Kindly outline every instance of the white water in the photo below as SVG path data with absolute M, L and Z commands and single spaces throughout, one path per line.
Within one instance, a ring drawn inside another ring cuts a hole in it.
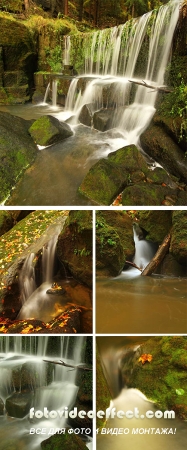
M 26 259 L 21 272 L 19 281 L 21 293 L 21 297 L 23 305 L 18 315 L 17 319 L 26 319 L 37 318 L 46 321 L 48 320 L 52 302 L 49 296 L 46 292 L 51 286 L 53 277 L 54 266 L 55 256 L 56 244 L 62 225 L 57 225 L 55 229 L 55 233 L 49 242 L 43 246 L 42 259 L 42 283 L 37 289 L 35 282 L 35 273 L 33 265 L 34 253 L 30 254 Z
M 77 121 L 83 105 L 93 103 L 93 112 L 103 108 L 103 101 L 104 97 L 108 96 L 107 102 L 110 106 L 111 101 L 116 105 L 114 110 L 112 127 L 119 129 L 123 137 L 124 145 L 131 144 L 138 144 L 140 135 L 148 125 L 155 112 L 155 103 L 157 95 L 156 91 L 150 93 L 150 89 L 136 85 L 135 95 L 132 90 L 132 84 L 128 80 L 142 81 L 142 79 L 153 86 L 162 86 L 164 82 L 164 76 L 171 53 L 171 49 L 173 34 L 178 20 L 179 12 L 179 0 L 173 0 L 160 8 L 155 15 L 155 11 L 147 13 L 138 19 L 134 19 L 124 25 L 100 31 L 86 35 L 84 46 L 85 50 L 84 72 L 81 76 L 88 77 L 86 88 L 76 96 L 76 91 L 78 79 L 72 81 L 67 97 L 66 105 L 65 109 L 76 115 Z M 136 66 L 139 58 L 139 63 L 141 62 L 141 58 L 142 45 L 145 37 L 149 41 L 147 55 L 144 56 L 146 62 L 142 64 L 140 78 L 137 78 L 136 71 Z M 109 86 L 109 91 L 106 95 L 106 86 Z
M 69 65 L 70 61 L 70 55 L 71 43 L 70 36 L 64 36 L 64 65 Z
M 133 261 L 140 269 L 144 269 L 146 267 L 153 257 L 155 253 L 155 247 L 153 243 L 144 239 L 139 239 L 138 234 L 137 236 L 136 232 L 134 228 L 134 233 L 135 251 L 135 255 Z M 138 271 L 140 275 L 140 273 L 142 272 Z M 130 269 L 133 270 L 135 269 Z
M 85 338 L 80 336 L 74 337 L 74 341 L 66 336 L 51 337 L 45 336 L 33 337 L 25 337 L 17 336 L 11 337 L 3 336 L 0 342 L 0 397 L 5 401 L 15 390 L 14 382 L 12 376 L 13 369 L 18 369 L 22 364 L 29 363 L 33 369 L 37 373 L 36 386 L 31 386 L 31 393 L 33 390 L 34 400 L 33 405 L 35 409 L 42 411 L 45 406 L 49 411 L 54 410 L 61 410 L 68 406 L 69 412 L 73 406 L 77 394 L 78 388 L 75 384 L 75 379 L 77 374 L 76 370 L 71 371 L 59 365 L 53 365 L 53 381 L 47 385 L 47 364 L 42 360 L 45 359 L 52 361 L 62 360 L 68 364 L 81 364 L 84 360 L 84 342 Z M 31 422 L 27 416 L 23 419 L 11 419 L 6 416 L 0 418 L 0 431 L 1 441 L 0 448 L 8 448 L 9 439 L 15 440 L 20 443 L 22 449 L 39 449 L 41 441 L 51 436 L 47 434 L 51 428 L 63 428 L 66 424 L 66 419 L 57 417 L 56 419 L 40 419 L 34 418 Z M 46 435 L 29 435 L 30 431 L 33 428 L 46 428 Z M 21 377 L 19 392 L 22 392 Z M 18 353 L 16 348 L 20 348 Z M 70 359 L 68 353 L 72 355 Z

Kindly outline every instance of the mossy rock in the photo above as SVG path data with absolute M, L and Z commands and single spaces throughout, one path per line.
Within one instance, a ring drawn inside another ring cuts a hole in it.
M 139 224 L 146 232 L 146 238 L 147 240 L 151 240 L 159 244 L 161 243 L 166 235 L 169 231 L 171 227 L 172 223 L 172 211 L 156 211 L 140 210 L 142 211 L 138 211 L 137 216 L 139 220 Z
M 36 143 L 37 144 L 43 146 L 47 146 L 61 141 L 73 135 L 73 132 L 68 124 L 64 123 L 62 123 L 57 119 L 54 117 L 50 115 L 45 115 L 47 116 L 42 116 L 33 123 L 29 129 L 29 132 Z
M 68 434 L 68 429 L 65 434 L 56 434 L 45 440 L 41 442 L 41 448 L 45 450 L 70 450 L 68 449 L 75 450 L 87 450 L 87 448 L 85 444 L 80 437 L 74 434 Z
M 182 181 L 187 182 L 187 161 L 184 153 L 180 148 L 161 126 L 154 125 L 150 125 L 142 134 L 140 140 L 141 140 L 141 144 L 146 153 L 152 157 L 156 161 L 160 164 L 172 175 L 179 177 Z
M 29 123 L 25 120 L 11 115 L 7 113 L 0 113 L 0 201 L 3 202 L 14 186 L 18 178 L 21 174 L 35 159 L 37 152 L 37 148 L 30 136 L 28 132 Z
M 12 228 L 14 221 L 13 217 L 11 213 L 11 211 L 7 211 L 4 210 L 0 211 L 0 236 L 1 236 Z
M 71 211 L 63 229 L 58 238 L 57 245 L 57 255 L 60 261 L 65 267 L 73 276 L 74 278 L 90 287 L 92 286 L 92 212 L 88 210 L 86 211 Z
M 107 159 L 103 158 L 92 167 L 84 179 L 79 189 L 80 192 L 93 200 L 97 203 L 103 205 L 110 205 L 118 194 L 131 182 L 131 174 L 141 171 L 145 175 L 148 171 L 147 165 L 143 157 L 135 145 L 129 145 L 109 154 Z M 130 203 L 131 205 L 138 203 Z
M 148 183 L 140 183 L 126 188 L 125 189 L 122 195 L 122 204 L 125 206 L 136 205 L 140 206 L 161 205 L 165 198 L 165 196 L 169 193 L 167 188 L 162 187 L 162 186 L 150 184 Z
M 182 264 L 186 264 L 187 258 L 187 212 L 186 210 L 183 210 L 179 211 L 173 211 L 172 216 L 172 235 L 170 249 L 171 252 L 178 262 Z
M 97 260 L 97 274 L 99 275 L 116 276 L 121 272 L 125 264 L 126 259 L 131 259 L 134 254 L 134 245 L 132 225 L 132 221 L 130 217 L 123 212 L 113 211 L 97 211 L 96 222 L 96 238 Z
M 155 337 L 149 339 L 139 347 L 134 356 L 131 363 L 131 366 L 126 367 L 125 356 L 122 365 L 122 370 L 123 376 L 129 387 L 137 388 L 141 391 L 161 409 L 162 411 L 170 409 L 174 410 L 181 418 L 186 419 L 187 417 L 187 377 L 186 373 L 187 355 L 187 337 L 179 336 L 165 336 L 163 337 Z M 152 355 L 152 359 L 150 362 L 146 361 L 143 365 L 140 357 L 147 354 Z

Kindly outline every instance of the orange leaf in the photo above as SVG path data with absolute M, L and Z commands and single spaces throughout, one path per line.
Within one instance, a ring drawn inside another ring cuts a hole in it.
M 152 360 L 152 355 L 150 354 L 142 354 L 139 359 L 138 362 L 142 362 L 142 364 L 145 364 L 146 361 L 149 362 L 153 361 Z

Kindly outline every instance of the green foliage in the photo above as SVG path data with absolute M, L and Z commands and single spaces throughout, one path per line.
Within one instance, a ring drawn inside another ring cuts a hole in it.
M 167 95 L 161 107 L 161 113 L 165 116 L 176 118 L 179 117 L 182 119 L 181 124 L 179 140 L 185 139 L 187 142 L 187 85 L 183 82 L 185 81 L 181 78 L 181 74 L 179 73 L 177 78 L 181 79 L 179 85 L 175 87 L 173 91 Z
M 111 246 L 112 246 L 116 245 L 116 241 L 115 241 L 110 238 L 108 238 L 107 243 Z
M 184 389 L 180 388 L 181 389 L 176 389 L 176 394 L 182 396 L 180 395 L 184 395 L 185 392 Z
M 61 72 L 62 70 L 62 50 L 61 45 L 57 45 L 54 49 L 51 49 L 48 47 L 45 48 L 46 60 L 50 67 L 53 73 L 54 72 Z
M 91 253 L 91 251 L 86 249 L 87 248 L 82 248 L 84 249 L 74 249 L 74 254 L 78 256 L 89 256 Z

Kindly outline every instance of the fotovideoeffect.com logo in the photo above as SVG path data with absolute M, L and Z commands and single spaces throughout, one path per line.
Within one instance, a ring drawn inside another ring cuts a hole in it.
M 173 410 L 169 411 L 168 410 L 164 411 L 156 410 L 157 411 L 148 410 L 142 415 L 137 407 L 135 407 L 131 410 L 123 411 L 121 410 L 117 411 L 115 407 L 113 408 L 108 408 L 104 411 L 100 410 L 95 413 L 93 410 L 87 411 L 82 410 L 78 411 L 77 407 L 74 407 L 74 409 L 69 411 L 69 407 L 65 407 L 60 410 L 53 410 L 49 411 L 47 407 L 44 407 L 43 410 L 36 410 L 32 407 L 29 415 L 30 419 L 36 418 L 39 419 L 43 418 L 48 419 L 65 418 L 65 419 L 78 417 L 82 419 L 86 417 L 92 419 L 96 417 L 101 419 L 103 418 L 107 419 L 116 417 L 122 420 L 125 416 L 128 419 L 143 419 L 145 418 L 150 419 L 154 418 L 159 419 L 175 419 L 175 413 Z

